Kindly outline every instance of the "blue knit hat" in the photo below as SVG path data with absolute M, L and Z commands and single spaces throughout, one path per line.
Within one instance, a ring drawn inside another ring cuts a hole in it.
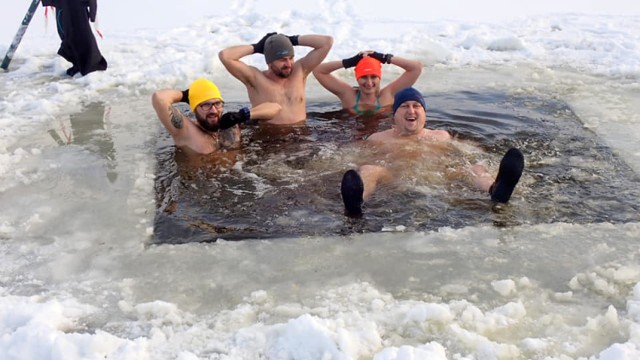
M 426 104 L 422 95 L 419 91 L 412 87 L 408 87 L 403 89 L 396 94 L 394 98 L 393 109 L 394 114 L 401 104 L 407 101 L 418 101 L 426 111 Z

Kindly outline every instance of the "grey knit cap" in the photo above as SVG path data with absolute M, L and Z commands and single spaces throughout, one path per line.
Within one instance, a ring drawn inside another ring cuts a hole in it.
M 288 37 L 282 34 L 275 34 L 267 38 L 264 47 L 264 52 L 265 60 L 267 64 L 284 57 L 293 56 L 294 54 L 294 49 L 292 44 Z

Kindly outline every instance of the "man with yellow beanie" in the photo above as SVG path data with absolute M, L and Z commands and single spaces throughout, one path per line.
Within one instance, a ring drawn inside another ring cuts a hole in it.
M 271 124 L 292 124 L 306 120 L 306 98 L 305 91 L 306 79 L 316 66 L 322 62 L 332 47 L 333 41 L 332 36 L 315 34 L 290 36 L 268 32 L 258 43 L 232 46 L 219 52 L 219 57 L 222 63 L 229 72 L 246 86 L 249 98 L 253 106 L 267 102 L 275 102 L 282 106 L 282 111 L 275 117 L 267 122 Z M 267 70 L 260 70 L 239 60 L 252 54 L 264 54 Z M 294 46 L 305 46 L 313 48 L 310 52 L 298 60 L 294 62 Z
M 154 92 L 152 99 L 152 104 L 160 120 L 174 140 L 176 146 L 188 148 L 199 154 L 208 154 L 220 150 L 238 147 L 240 143 L 240 129 L 238 125 L 251 119 L 270 119 L 277 115 L 281 109 L 279 105 L 274 103 L 265 103 L 250 109 L 246 107 L 236 112 L 224 112 L 224 100 L 217 86 L 211 81 L 202 78 L 194 81 L 187 90 L 165 89 Z M 195 116 L 196 122 L 193 121 L 172 105 L 179 102 L 184 102 L 188 103 Z

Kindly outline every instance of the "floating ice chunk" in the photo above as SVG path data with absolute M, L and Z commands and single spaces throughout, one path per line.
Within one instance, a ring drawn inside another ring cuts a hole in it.
M 497 39 L 492 41 L 488 44 L 487 49 L 493 51 L 514 51 L 521 50 L 525 48 L 524 43 L 519 39 L 515 37 L 509 37 Z
M 416 347 L 406 345 L 399 347 L 393 347 L 387 348 L 374 356 L 373 360 L 401 360 L 424 359 L 436 360 L 441 359 L 447 359 L 445 348 L 441 344 L 434 342 L 430 342 L 430 343 Z
M 408 311 L 406 316 L 405 321 L 410 322 L 414 321 L 419 323 L 427 321 L 432 321 L 444 323 L 448 323 L 452 321 L 454 317 L 450 310 L 447 306 L 440 304 L 423 304 L 414 307 Z
M 510 296 L 516 293 L 516 285 L 514 281 L 510 279 L 506 279 L 508 280 L 500 280 L 491 282 L 491 285 L 493 289 L 501 295 L 507 297 L 505 296 Z
M 526 338 L 522 340 L 522 346 L 526 349 L 532 351 L 540 352 L 546 350 L 549 345 L 548 341 L 544 339 L 534 338 Z

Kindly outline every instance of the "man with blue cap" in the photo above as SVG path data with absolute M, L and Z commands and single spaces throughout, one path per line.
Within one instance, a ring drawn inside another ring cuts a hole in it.
M 446 130 L 425 129 L 426 119 L 426 104 L 421 92 L 409 86 L 395 94 L 393 106 L 393 128 L 375 133 L 367 138 L 367 142 L 389 151 L 393 156 L 384 159 L 397 159 L 401 160 L 414 153 L 421 154 L 429 153 L 434 158 L 443 156 L 442 151 L 446 151 L 454 139 Z M 469 172 L 471 181 L 478 188 L 489 193 L 493 202 L 500 203 L 508 202 L 516 185 L 520 178 L 524 168 L 524 156 L 517 148 L 511 148 L 506 153 L 501 161 L 498 174 L 494 180 L 484 165 L 478 164 L 471 167 Z M 370 197 L 380 182 L 389 182 L 395 175 L 386 166 L 366 164 L 361 166 L 356 170 L 349 170 L 342 176 L 341 191 L 346 215 L 354 217 L 362 216 L 362 203 Z M 419 143 L 418 147 L 412 146 Z

